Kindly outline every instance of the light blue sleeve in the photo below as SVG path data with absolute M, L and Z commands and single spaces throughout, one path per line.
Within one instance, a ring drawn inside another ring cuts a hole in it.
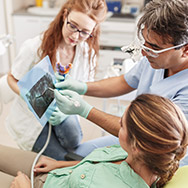
M 139 83 L 141 75 L 142 75 L 143 69 L 145 65 L 146 58 L 145 57 L 141 59 L 129 72 L 124 75 L 124 78 L 125 80 L 128 84 L 130 86 L 133 88 L 136 88 L 134 89 L 138 88 Z
M 176 105 L 180 107 L 180 108 L 184 114 L 188 122 L 188 87 L 186 88 L 182 88 L 180 92 L 179 91 L 178 95 L 174 96 L 176 97 L 171 100 L 176 104 Z

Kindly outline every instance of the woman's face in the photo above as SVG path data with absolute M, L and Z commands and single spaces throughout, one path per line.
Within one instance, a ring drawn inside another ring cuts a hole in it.
M 127 156 L 126 160 L 129 164 L 134 160 L 136 156 L 138 156 L 139 151 L 138 150 L 135 146 L 132 145 L 134 144 L 129 143 L 128 138 L 128 134 L 126 122 L 126 114 L 129 108 L 129 106 L 125 111 L 124 115 L 123 116 L 120 121 L 121 127 L 119 131 L 118 138 L 119 136 L 119 141 L 122 148 L 128 153 L 128 158 Z
M 125 111 L 125 112 L 120 121 L 121 129 L 120 127 L 119 133 L 118 135 L 120 144 L 123 149 L 129 154 L 131 150 L 131 147 L 127 140 L 129 139 L 127 139 L 128 137 L 127 129 L 126 120 L 126 114 L 128 110 L 128 107 Z
M 62 29 L 62 33 L 65 44 L 73 46 L 77 45 L 80 42 L 87 40 L 88 37 L 90 37 L 93 30 L 96 24 L 96 22 L 87 15 L 81 12 L 75 11 L 71 11 L 66 17 L 64 21 L 64 24 Z

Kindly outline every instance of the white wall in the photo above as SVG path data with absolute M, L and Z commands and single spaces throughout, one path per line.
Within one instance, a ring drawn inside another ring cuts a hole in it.
M 18 2 L 22 2 L 22 4 L 26 7 L 30 5 L 34 5 L 35 4 L 35 0 L 12 0 L 16 3 Z M 125 2 L 131 4 L 137 4 L 141 6 L 143 5 L 144 1 L 145 0 L 121 0 L 123 4 Z M 67 0 L 56 0 L 56 6 L 60 6 Z
M 141 7 L 144 3 L 144 0 L 122 0 L 122 2 L 125 2 L 131 4 L 139 4 Z
M 7 28 L 5 16 L 5 0 L 0 0 L 0 36 L 8 33 L 7 30 Z M 7 50 L 5 54 L 1 56 L 0 57 L 0 75 L 2 75 L 9 71 L 9 51 Z
M 30 5 L 35 5 L 35 0 L 20 0 L 18 1 L 22 1 L 25 7 L 28 7 Z M 56 0 L 56 6 L 58 6 L 58 7 L 62 5 L 66 0 Z M 15 0 L 13 1 L 17 1 L 19 0 Z
M 12 2 L 12 4 L 13 10 L 17 10 L 23 7 L 24 7 L 24 1 L 22 0 L 11 0 Z

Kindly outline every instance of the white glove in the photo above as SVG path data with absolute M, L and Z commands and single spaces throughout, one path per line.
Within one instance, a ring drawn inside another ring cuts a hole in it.
M 58 107 L 63 113 L 71 115 L 72 114 L 77 114 L 85 118 L 87 118 L 88 115 L 90 111 L 93 107 L 84 100 L 83 99 L 79 94 L 73 91 L 67 90 L 60 91 L 56 90 L 54 90 L 55 97 L 56 101 Z
M 56 108 L 52 114 L 49 120 L 49 122 L 50 124 L 55 126 L 58 125 L 64 121 L 68 116 L 69 115 L 66 115 L 60 111 L 58 107 L 56 107 Z
M 56 74 L 56 78 L 58 82 L 55 85 L 56 88 L 59 89 L 63 90 L 66 89 L 74 91 L 81 95 L 84 95 L 87 91 L 87 84 L 83 82 L 79 81 L 78 81 L 74 79 L 73 79 L 68 73 L 65 77 L 58 74 Z

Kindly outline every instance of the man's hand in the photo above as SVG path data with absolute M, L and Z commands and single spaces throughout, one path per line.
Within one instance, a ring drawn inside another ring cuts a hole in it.
M 11 184 L 10 188 L 31 188 L 31 182 L 27 175 L 26 175 L 23 173 L 19 171 L 18 170 L 17 176 L 16 176 Z
M 88 115 L 90 111 L 93 107 L 90 105 L 85 101 L 83 99 L 79 94 L 73 91 L 67 90 L 60 91 L 56 90 L 54 90 L 55 98 L 56 98 L 56 102 L 58 107 L 63 113 L 71 115 L 73 114 L 77 114 L 85 118 L 87 118 Z
M 55 84 L 55 87 L 58 89 L 64 90 L 65 89 L 71 90 L 76 92 L 81 95 L 84 95 L 86 93 L 87 89 L 87 84 L 83 82 L 75 80 L 69 75 L 67 74 L 65 77 L 58 74 L 56 74 L 56 78 L 58 82 L 58 83 Z M 64 81 L 61 81 L 62 80 Z

